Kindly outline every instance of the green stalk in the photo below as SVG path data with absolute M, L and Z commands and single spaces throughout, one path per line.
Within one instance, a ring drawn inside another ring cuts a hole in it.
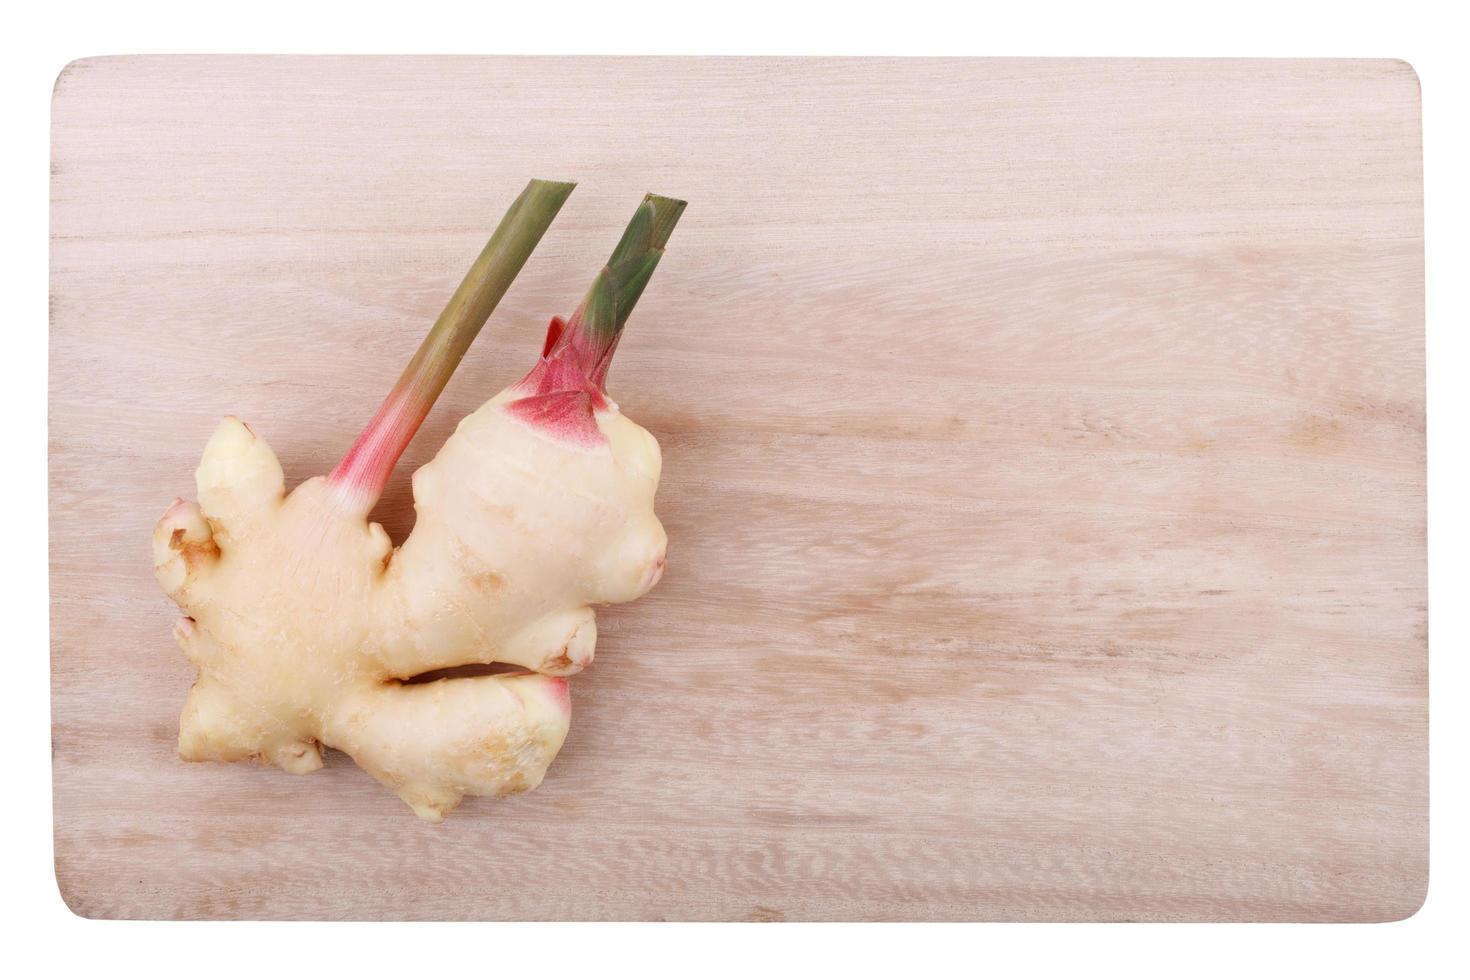
M 572 191 L 574 183 L 532 180 L 511 206 L 375 416 L 328 478 L 350 505 L 365 516 L 380 496 L 393 468 L 492 311 L 504 295 Z
M 687 205 L 685 201 L 647 194 L 627 227 L 607 263 L 596 277 L 576 317 L 595 349 L 604 353 L 613 347 L 629 316 L 656 268 L 674 228 Z

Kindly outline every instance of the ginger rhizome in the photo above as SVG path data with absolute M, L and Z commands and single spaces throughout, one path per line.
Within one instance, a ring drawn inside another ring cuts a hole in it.
M 553 320 L 540 360 L 526 376 L 462 420 L 435 458 L 413 474 L 416 526 L 396 550 L 381 526 L 366 520 L 395 463 L 474 335 L 570 191 L 570 186 L 535 181 L 516 203 L 389 398 L 336 469 L 285 492 L 281 467 L 269 446 L 244 423 L 227 417 L 210 439 L 197 471 L 198 504 L 175 501 L 154 530 L 157 579 L 184 611 L 174 635 L 200 672 L 181 714 L 179 749 L 184 760 L 260 760 L 298 774 L 321 767 L 321 746 L 341 749 L 427 820 L 438 821 L 466 795 L 496 796 L 539 785 L 569 730 L 570 704 L 566 677 L 591 663 L 596 637 L 593 605 L 633 600 L 651 589 L 662 573 L 667 538 L 652 508 L 660 473 L 660 448 L 649 433 L 621 414 L 603 384 L 627 316 L 657 264 L 684 203 L 649 195 L 575 314 Z M 426 673 L 485 664 L 510 664 L 520 670 L 406 683 Z

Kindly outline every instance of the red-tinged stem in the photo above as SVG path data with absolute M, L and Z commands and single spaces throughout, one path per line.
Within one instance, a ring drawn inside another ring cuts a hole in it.
M 380 408 L 328 479 L 344 506 L 365 516 L 380 497 L 394 467 L 467 350 L 574 188 L 573 183 L 532 180 L 512 205 Z
M 552 319 L 538 366 L 521 384 L 529 384 L 541 393 L 579 386 L 583 378 L 599 391 L 603 388 L 610 363 L 625 324 L 664 253 L 669 237 L 687 205 L 684 201 L 648 194 L 633 216 L 607 263 L 599 272 L 584 299 L 568 320 Z
M 608 369 L 627 319 L 655 271 L 674 228 L 687 206 L 687 202 L 651 194 L 646 195 L 606 264 L 596 277 L 585 298 L 557 339 L 548 344 L 550 355 L 558 348 L 581 346 L 585 354 L 588 377 L 600 390 L 604 385 Z
M 647 194 L 605 266 L 598 274 L 583 301 L 569 320 L 552 319 L 539 362 L 515 388 L 520 397 L 506 404 L 506 410 L 531 425 L 562 440 L 586 446 L 597 446 L 606 441 L 595 421 L 594 413 L 607 407 L 605 385 L 608 369 L 626 321 L 659 263 L 670 235 L 687 205 L 684 201 Z

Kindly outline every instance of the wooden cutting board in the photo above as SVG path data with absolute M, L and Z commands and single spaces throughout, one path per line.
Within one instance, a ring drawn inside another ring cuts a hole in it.
M 194 918 L 1383 920 L 1411 914 L 1427 881 L 1426 497 L 1420 92 L 1411 67 L 1388 61 L 874 60 L 129 57 L 79 61 L 59 77 L 54 103 L 50 459 L 56 868 L 66 902 L 86 917 Z M 672 541 L 668 576 L 648 599 L 602 612 L 597 664 L 573 683 L 573 731 L 542 788 L 515 799 L 467 802 L 444 826 L 428 826 L 339 754 L 313 776 L 176 760 L 176 719 L 192 674 L 168 635 L 175 612 L 151 578 L 148 535 L 222 414 L 240 414 L 278 449 L 291 482 L 327 469 L 376 406 L 508 203 L 531 175 L 582 182 L 450 386 L 376 514 L 396 537 L 412 526 L 408 479 L 463 415 L 530 366 L 549 316 L 571 310 L 645 189 L 692 202 L 619 352 L 610 390 L 665 448 L 659 507 Z

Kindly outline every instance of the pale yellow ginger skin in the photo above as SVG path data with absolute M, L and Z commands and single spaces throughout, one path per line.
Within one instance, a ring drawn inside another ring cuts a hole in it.
M 185 612 L 174 634 L 200 672 L 180 719 L 179 752 L 186 761 L 259 759 L 295 774 L 321 767 L 320 745 L 341 749 L 427 820 L 439 821 L 467 795 L 498 796 L 538 786 L 567 734 L 571 711 L 565 678 L 592 660 L 596 634 L 592 605 L 635 600 L 661 576 L 667 537 L 652 508 L 660 472 L 660 450 L 653 437 L 610 404 L 594 418 L 607 443 L 589 447 L 562 440 L 503 411 L 507 391 L 464 419 L 436 457 L 413 475 L 416 528 L 396 552 L 381 525 L 367 522 L 348 492 L 318 476 L 285 495 L 281 466 L 267 444 L 236 418 L 225 418 L 209 442 L 196 474 L 199 503 L 176 502 L 155 528 L 154 551 L 158 581 Z M 401 681 L 432 670 L 496 662 L 519 665 L 534 673 L 460 677 L 404 686 Z

